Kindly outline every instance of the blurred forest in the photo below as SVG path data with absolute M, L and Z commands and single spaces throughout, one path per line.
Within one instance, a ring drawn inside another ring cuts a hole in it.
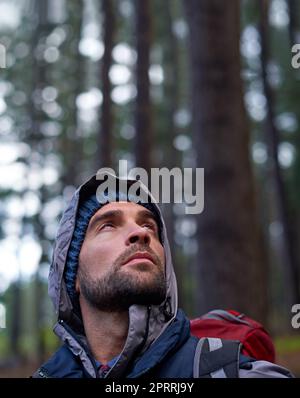
M 292 67 L 292 45 L 300 41 L 300 2 L 293 0 L 0 0 L 0 43 L 6 47 L 6 67 L 0 71 L 0 317 L 6 315 L 6 327 L 0 330 L 0 377 L 26 377 L 57 348 L 59 343 L 51 330 L 56 319 L 47 292 L 47 279 L 53 243 L 61 213 L 76 187 L 101 167 L 113 167 L 117 172 L 119 159 L 126 159 L 131 167 L 194 167 L 203 167 L 205 171 L 205 209 L 200 215 L 186 215 L 181 204 L 163 205 L 178 281 L 180 305 L 190 317 L 198 316 L 213 308 L 234 308 L 263 322 L 274 337 L 279 361 L 300 376 L 300 334 L 291 324 L 291 305 L 300 302 L 300 119 L 300 69 Z

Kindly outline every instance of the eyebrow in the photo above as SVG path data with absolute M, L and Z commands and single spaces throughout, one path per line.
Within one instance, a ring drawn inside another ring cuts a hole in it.
M 151 211 L 144 209 L 146 210 L 143 210 L 139 211 L 138 216 L 138 218 L 150 218 L 154 221 L 158 228 L 158 225 L 156 221 L 156 219 L 154 215 Z
M 109 218 L 111 218 L 115 219 L 123 216 L 123 211 L 119 210 L 111 210 L 102 214 L 96 215 L 91 221 L 89 225 L 88 229 L 93 230 L 96 225 Z
M 110 210 L 102 214 L 96 215 L 91 221 L 88 227 L 89 230 L 93 230 L 97 224 L 98 224 L 105 220 L 110 219 L 122 218 L 124 216 L 125 212 L 121 210 Z M 155 223 L 158 229 L 158 225 L 154 216 L 153 213 L 148 210 L 144 209 L 146 210 L 140 210 L 137 215 L 138 220 L 139 219 L 146 218 L 151 218 Z

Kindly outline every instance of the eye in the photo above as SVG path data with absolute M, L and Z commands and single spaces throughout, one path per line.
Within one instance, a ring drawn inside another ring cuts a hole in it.
M 143 227 L 145 227 L 153 231 L 156 231 L 156 225 L 153 223 L 147 223 L 143 224 Z
M 103 223 L 100 227 L 99 230 L 108 229 L 114 228 L 114 224 L 110 222 L 105 222 L 107 223 Z

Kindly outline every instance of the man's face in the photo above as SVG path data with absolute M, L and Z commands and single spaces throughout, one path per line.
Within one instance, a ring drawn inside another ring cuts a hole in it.
M 159 240 L 159 233 L 157 224 L 152 213 L 140 205 L 129 202 L 114 202 L 106 205 L 97 211 L 90 221 L 80 253 L 78 274 L 76 282 L 76 289 L 90 305 L 103 311 L 121 311 L 126 310 L 133 304 L 149 305 L 154 304 L 159 304 L 164 300 L 166 292 L 164 250 Z

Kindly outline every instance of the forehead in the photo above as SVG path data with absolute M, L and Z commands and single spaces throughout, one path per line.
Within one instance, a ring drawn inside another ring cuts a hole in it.
M 144 214 L 149 213 L 149 216 L 152 216 L 152 213 L 144 207 L 138 204 L 131 202 L 122 201 L 118 202 L 112 202 L 107 204 L 98 210 L 94 215 L 94 217 L 105 213 L 109 211 L 121 211 L 125 217 L 128 216 L 133 216 L 137 215 L 142 212 Z

